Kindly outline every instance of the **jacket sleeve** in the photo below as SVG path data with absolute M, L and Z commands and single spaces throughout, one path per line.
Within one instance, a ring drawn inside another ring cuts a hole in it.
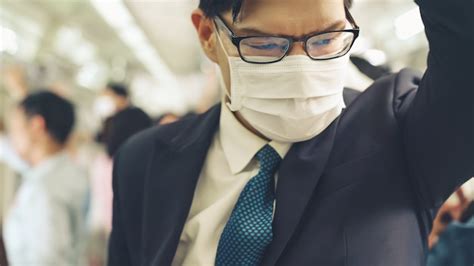
M 120 207 L 120 201 L 119 178 L 119 158 L 121 154 L 117 153 L 114 160 L 113 177 L 113 211 L 112 226 L 112 230 L 109 242 L 108 263 L 109 266 L 125 266 L 132 265 L 127 244 L 124 225 L 123 215 L 122 210 Z
M 474 47 L 474 0 L 415 0 L 419 6 L 429 44 L 428 67 L 418 88 L 415 99 L 411 102 L 402 125 L 404 133 L 405 150 L 408 164 L 412 175 L 415 179 L 422 201 L 428 208 L 437 207 L 460 185 L 474 175 Z

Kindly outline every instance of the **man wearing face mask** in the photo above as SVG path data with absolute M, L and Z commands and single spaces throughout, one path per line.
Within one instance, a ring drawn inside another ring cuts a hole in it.
M 109 253 L 110 265 L 373 265 L 395 266 L 406 265 L 424 265 L 427 251 L 427 238 L 436 210 L 455 188 L 474 175 L 474 91 L 470 78 L 472 74 L 474 18 L 469 14 L 474 8 L 472 0 L 418 0 L 430 46 L 428 69 L 423 76 L 408 69 L 377 81 L 351 102 L 344 99 L 343 83 L 348 61 L 347 55 L 360 30 L 348 10 L 351 1 L 307 0 L 282 1 L 270 0 L 201 0 L 199 7 L 191 15 L 205 54 L 220 66 L 225 96 L 222 103 L 202 115 L 148 131 L 130 140 L 116 156 L 114 176 L 114 217 Z
M 109 83 L 105 88 L 102 93 L 97 99 L 94 106 L 95 110 L 102 118 L 106 118 L 111 116 L 131 106 L 130 102 L 129 95 L 127 87 L 119 83 Z

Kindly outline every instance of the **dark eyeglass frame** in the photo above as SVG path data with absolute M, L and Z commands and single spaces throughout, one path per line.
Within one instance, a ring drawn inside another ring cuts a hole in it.
M 318 61 L 322 61 L 329 60 L 341 57 L 347 54 L 351 49 L 355 41 L 358 37 L 360 32 L 360 28 L 356 23 L 354 19 L 347 8 L 345 7 L 346 18 L 347 18 L 353 28 L 353 29 L 336 30 L 332 31 L 326 31 L 308 35 L 297 38 L 291 36 L 281 35 L 273 35 L 265 36 L 261 35 L 237 36 L 221 17 L 220 15 L 217 15 L 215 20 L 214 20 L 216 28 L 219 28 L 217 24 L 218 22 L 222 24 L 227 32 L 230 38 L 233 45 L 237 48 L 240 58 L 244 61 L 248 63 L 255 64 L 269 64 L 278 62 L 285 58 L 291 50 L 295 42 L 302 42 L 304 50 L 307 56 L 313 60 Z M 289 45 L 287 51 L 278 59 L 272 61 L 266 62 L 260 62 L 250 61 L 245 58 L 241 53 L 240 44 L 242 40 L 256 37 L 277 37 L 287 39 Z M 339 32 L 348 32 L 354 35 L 353 39 L 349 47 L 345 53 L 336 56 L 325 58 L 315 58 L 310 55 L 307 49 L 307 41 L 311 38 L 321 35 L 331 33 L 337 33 Z

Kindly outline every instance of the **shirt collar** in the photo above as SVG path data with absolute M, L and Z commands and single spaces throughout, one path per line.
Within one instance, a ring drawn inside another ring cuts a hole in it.
M 27 179 L 31 179 L 40 178 L 46 174 L 49 170 L 54 168 L 57 164 L 58 165 L 62 164 L 62 162 L 67 156 L 68 155 L 64 152 L 58 152 L 47 159 L 43 161 L 36 166 L 32 167 L 27 171 L 26 170 L 25 176 Z
M 254 157 L 257 152 L 268 143 L 283 159 L 291 146 L 291 143 L 282 143 L 274 141 L 268 141 L 261 138 L 250 131 L 242 125 L 228 108 L 226 104 L 222 103 L 221 109 L 219 135 L 220 141 L 226 158 L 231 170 L 234 175 L 242 171 Z

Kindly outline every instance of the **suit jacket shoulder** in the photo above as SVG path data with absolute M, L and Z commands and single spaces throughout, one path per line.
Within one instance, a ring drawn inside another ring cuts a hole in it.
M 184 132 L 199 122 L 199 121 L 203 115 L 194 115 L 170 124 L 156 126 L 145 130 L 133 136 L 123 144 L 115 158 L 118 176 L 124 178 L 130 175 L 134 175 L 134 183 L 140 180 L 135 179 L 142 177 L 146 174 L 145 171 L 150 159 L 153 155 L 153 153 L 157 144 L 165 144 L 173 141 L 183 132 Z
M 199 131 L 203 126 L 203 122 L 207 119 L 215 119 L 219 112 L 219 105 L 216 105 L 204 114 L 196 115 L 192 115 L 178 121 L 170 124 L 153 127 L 143 131 L 133 136 L 122 145 L 114 159 L 114 179 L 119 182 L 122 189 L 128 190 L 126 194 L 131 194 L 130 190 L 130 186 L 136 187 L 143 183 L 143 180 L 146 175 L 149 168 L 155 152 L 159 152 L 160 148 L 178 149 L 187 144 L 185 140 L 201 137 Z
M 369 88 L 353 99 L 353 100 L 342 113 L 338 121 L 338 126 L 336 139 L 332 152 L 333 155 L 327 167 L 331 168 L 361 157 L 368 155 L 377 151 L 388 145 L 400 145 L 401 137 L 401 127 L 412 102 L 416 94 L 418 85 L 421 79 L 421 74 L 416 71 L 408 69 L 404 69 L 397 73 L 389 75 L 375 81 Z

